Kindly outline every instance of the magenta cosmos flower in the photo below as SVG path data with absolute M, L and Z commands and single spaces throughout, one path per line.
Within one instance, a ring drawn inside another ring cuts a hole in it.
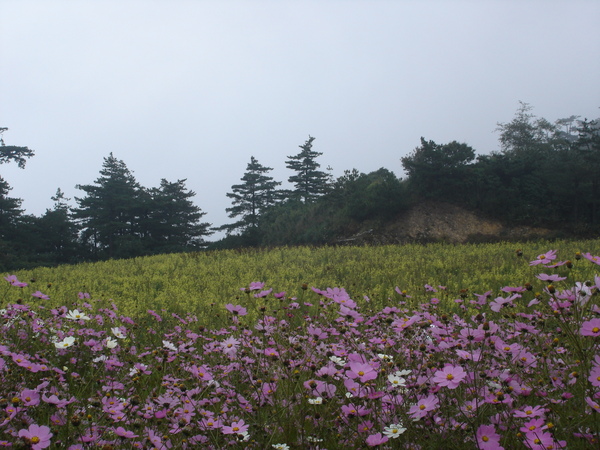
M 25 439 L 30 443 L 33 450 L 37 450 L 46 448 L 50 446 L 50 440 L 53 435 L 50 431 L 50 428 L 46 426 L 40 426 L 35 424 L 31 424 L 28 429 L 23 429 L 19 431 L 18 436 Z
M 458 387 L 461 382 L 468 374 L 459 366 L 446 365 L 442 370 L 435 372 L 434 376 L 433 381 L 440 386 L 444 387 L 448 387 L 450 389 L 454 389 Z
M 595 318 L 588 321 L 583 322 L 580 330 L 580 334 L 584 336 L 591 336 L 596 337 L 600 336 L 600 318 Z
M 496 433 L 494 425 L 481 425 L 478 429 L 476 433 L 476 437 L 479 450 L 501 450 L 504 448 L 500 444 L 500 436 Z

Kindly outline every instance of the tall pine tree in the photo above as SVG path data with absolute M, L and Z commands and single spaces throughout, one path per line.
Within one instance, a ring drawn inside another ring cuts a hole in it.
M 225 230 L 229 234 L 234 230 L 240 230 L 244 232 L 258 227 L 258 222 L 261 214 L 269 207 L 276 203 L 278 196 L 276 188 L 282 182 L 275 182 L 272 177 L 265 175 L 270 172 L 273 168 L 263 166 L 252 156 L 245 173 L 241 179 L 242 184 L 237 184 L 232 186 L 232 192 L 226 194 L 232 201 L 232 207 L 226 209 L 230 218 L 241 217 L 236 223 L 221 226 L 217 230 Z
M 12 189 L 7 181 L 0 175 L 0 269 L 14 268 L 20 266 L 18 253 L 19 245 L 26 245 L 27 240 L 20 242 L 23 233 L 19 223 L 23 217 L 23 211 L 21 208 L 22 200 L 18 198 L 9 197 L 9 193 Z M 21 169 L 25 168 L 26 158 L 34 157 L 34 152 L 27 147 L 17 146 L 7 146 L 3 140 L 2 135 L 9 128 L 0 127 L 0 164 L 12 162 L 16 162 Z
M 195 250 L 207 246 L 204 237 L 213 233 L 210 229 L 211 223 L 201 223 L 200 219 L 206 214 L 190 200 L 197 194 L 187 189 L 185 185 L 185 179 L 172 182 L 162 179 L 159 188 L 154 188 L 149 191 L 151 199 L 146 228 L 147 232 L 152 243 L 151 248 L 152 253 L 182 252 L 189 250 Z
M 292 197 L 300 198 L 305 203 L 310 202 L 327 192 L 329 188 L 329 175 L 317 169 L 321 166 L 315 160 L 323 154 L 312 150 L 312 144 L 315 138 L 310 136 L 304 145 L 298 146 L 302 149 L 297 155 L 289 156 L 286 162 L 286 167 L 296 172 L 296 175 L 290 176 L 288 181 L 294 185 L 295 189 L 292 193 Z
M 141 240 L 140 219 L 146 210 L 143 190 L 123 161 L 116 158 L 111 152 L 109 157 L 105 158 L 99 179 L 95 180 L 95 185 L 77 185 L 76 187 L 86 193 L 86 197 L 80 198 L 74 197 L 80 207 L 74 209 L 74 217 L 78 220 L 82 230 L 81 237 L 84 243 L 91 249 L 94 256 L 104 258 L 136 256 L 144 252 Z

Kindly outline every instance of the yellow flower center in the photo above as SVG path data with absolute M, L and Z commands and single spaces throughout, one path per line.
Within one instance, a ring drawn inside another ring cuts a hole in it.
M 32 444 L 36 444 L 40 442 L 40 438 L 36 436 L 32 437 L 31 436 L 30 440 Z
M 422 410 L 423 410 L 427 407 L 425 405 L 421 404 L 420 406 L 419 404 L 419 409 Z
M 446 378 L 448 379 L 446 380 L 453 380 L 454 378 L 455 377 L 451 374 L 447 374 Z
M 489 441 L 489 438 L 487 436 L 483 436 L 482 439 L 482 441 L 487 442 Z
M 358 374 L 359 376 L 363 376 L 364 374 L 364 372 L 363 371 L 359 371 Z
M 594 327 L 592 330 L 593 333 L 596 333 L 600 332 L 600 328 L 598 327 Z

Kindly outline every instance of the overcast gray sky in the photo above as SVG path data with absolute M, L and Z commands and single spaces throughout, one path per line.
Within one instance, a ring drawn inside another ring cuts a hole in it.
M 98 0 L 0 0 L 0 127 L 6 127 L 5 144 L 27 146 L 37 152 L 22 171 L 13 163 L 0 166 L 0 173 L 12 186 L 11 196 L 21 198 L 27 213 L 40 215 L 53 204 L 50 198 L 59 187 L 71 198 L 85 194 L 74 186 L 94 183 L 109 152 L 123 160 L 143 187 L 158 187 L 161 179 L 187 179 L 187 187 L 196 192 L 195 203 L 208 214 L 203 218 L 216 226 L 230 222 L 224 208 L 231 206 L 226 194 L 242 177 L 251 156 L 273 169 L 271 176 L 284 183 L 292 173 L 284 163 L 311 134 L 323 169 L 330 165 L 336 178 L 352 167 L 366 173 L 384 167 L 402 176 L 401 158 L 419 145 L 421 136 L 442 143 L 457 140 L 473 146 L 479 155 L 498 149 L 496 123 L 511 121 L 521 101 L 532 104 L 534 114 L 552 121 L 573 115 L 595 119 L 600 115 L 600 0 L 491 1 L 277 0 L 270 1 Z

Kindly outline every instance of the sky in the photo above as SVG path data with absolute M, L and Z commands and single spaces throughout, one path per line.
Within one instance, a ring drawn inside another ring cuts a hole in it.
M 522 101 L 533 106 L 532 114 L 552 121 L 573 115 L 591 119 L 600 118 L 600 2 L 596 0 L 394 0 L 100 0 L 0 0 L 0 126 L 10 129 L 3 134 L 6 145 L 27 146 L 36 152 L 22 171 L 13 163 L 0 165 L 0 175 L 12 186 L 10 196 L 22 199 L 25 213 L 40 216 L 53 205 L 51 198 L 60 187 L 74 207 L 84 194 L 76 185 L 94 184 L 109 153 L 124 161 L 142 187 L 158 187 L 162 178 L 172 182 L 186 178 L 186 187 L 195 192 L 194 203 L 206 213 L 202 220 L 217 226 L 233 222 L 224 209 L 232 205 L 226 195 L 243 175 L 252 155 L 271 170 L 270 175 L 285 186 L 292 173 L 284 164 L 310 136 L 314 136 L 313 150 L 324 153 L 316 160 L 336 178 L 354 167 L 365 174 L 383 167 L 404 177 L 400 159 L 419 146 L 421 137 L 443 144 L 454 140 L 470 144 L 479 155 L 499 150 L 497 124 L 510 122 Z

